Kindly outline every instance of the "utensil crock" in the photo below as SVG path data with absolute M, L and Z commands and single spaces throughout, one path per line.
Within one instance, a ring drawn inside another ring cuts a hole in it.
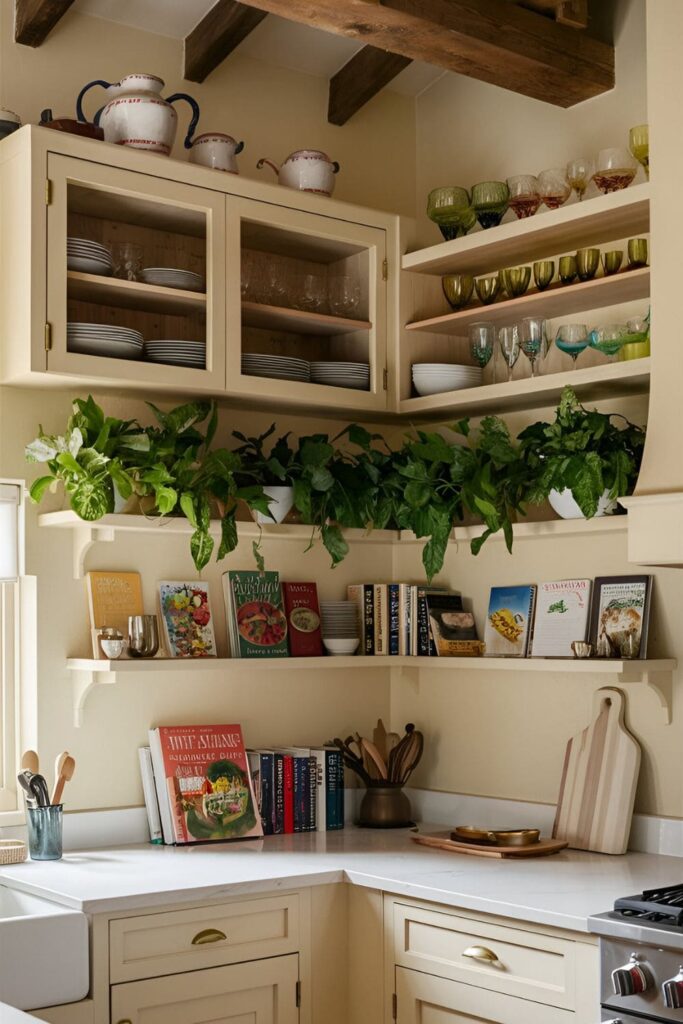
M 411 806 L 402 784 L 386 783 L 382 785 L 369 786 L 366 790 L 360 805 L 359 822 L 359 827 L 378 828 L 405 828 L 414 824 L 411 818 Z

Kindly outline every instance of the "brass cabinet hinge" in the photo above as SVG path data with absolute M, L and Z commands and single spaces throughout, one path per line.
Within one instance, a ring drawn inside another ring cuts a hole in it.
M 388 281 L 388 271 L 389 267 L 387 258 L 384 258 L 382 262 L 382 277 L 383 281 Z
M 50 351 L 52 347 L 52 337 L 51 324 L 47 321 L 44 326 L 44 345 L 46 351 Z
M 383 390 L 386 391 L 388 390 L 388 369 L 386 366 L 383 370 Z
M 52 182 L 50 179 L 46 179 L 45 186 L 45 204 L 50 205 L 52 201 Z
M 393 1020 L 397 1020 L 397 994 L 393 992 L 392 999 L 392 1016 Z
M 296 1000 L 296 1007 L 299 1008 L 301 1007 L 301 981 L 297 979 L 296 984 L 295 998 Z

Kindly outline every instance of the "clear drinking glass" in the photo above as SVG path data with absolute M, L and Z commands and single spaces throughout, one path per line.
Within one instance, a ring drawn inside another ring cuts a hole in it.
M 568 162 L 566 169 L 566 177 L 570 186 L 577 194 L 579 201 L 583 200 L 582 199 L 594 172 L 594 166 L 592 160 L 584 157 L 579 157 Z
M 496 329 L 494 324 L 489 322 L 477 322 L 470 325 L 469 330 L 470 352 L 475 363 L 482 369 L 487 366 L 493 355 L 496 336 Z
M 518 324 L 504 326 L 499 329 L 498 334 L 499 345 L 507 366 L 507 379 L 509 383 L 512 379 L 512 375 L 514 367 L 519 357 L 520 351 L 520 334 Z
M 328 297 L 330 312 L 335 315 L 342 316 L 348 316 L 357 312 L 360 302 L 360 283 L 349 275 L 332 276 L 328 283 Z
M 113 268 L 115 277 L 132 281 L 137 280 L 142 268 L 143 254 L 143 249 L 141 245 L 131 242 L 117 242 L 112 245 Z
M 564 168 L 553 168 L 541 172 L 538 177 L 540 195 L 543 203 L 551 210 L 561 207 L 567 200 L 572 192 Z
M 586 325 L 582 324 L 566 324 L 559 327 L 556 335 L 555 342 L 556 346 L 563 352 L 567 354 L 572 358 L 574 370 L 576 367 L 576 361 L 581 352 L 589 345 L 589 339 Z
M 626 326 L 621 324 L 612 324 L 591 330 L 589 334 L 589 343 L 590 347 L 612 359 L 618 354 L 625 342 L 624 337 L 627 332 Z
M 547 348 L 546 323 L 543 318 L 531 317 L 522 319 L 520 327 L 520 347 L 529 360 L 531 367 L 531 377 L 536 376 L 536 365 L 538 360 L 543 357 Z
M 30 859 L 44 861 L 62 859 L 63 804 L 41 807 L 26 807 L 26 814 Z
M 253 263 L 251 255 L 248 251 L 241 252 L 240 271 L 240 280 L 241 296 L 244 301 L 250 297 L 250 289 L 252 274 Z
M 326 281 L 320 274 L 308 273 L 303 275 L 300 281 L 300 289 L 298 297 L 298 305 L 301 309 L 312 312 L 321 312 L 326 304 Z
M 593 175 L 593 180 L 600 191 L 606 194 L 625 188 L 631 184 L 636 173 L 637 163 L 626 149 L 620 147 L 603 149 L 599 152 L 596 164 L 596 169 Z
M 533 175 L 519 175 L 506 179 L 509 190 L 509 206 L 514 212 L 518 219 L 526 218 L 535 214 L 541 203 L 538 179 Z

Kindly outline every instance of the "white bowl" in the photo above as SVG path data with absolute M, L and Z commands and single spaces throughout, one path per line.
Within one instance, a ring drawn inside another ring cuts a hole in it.
M 327 638 L 323 637 L 323 644 L 326 650 L 329 654 L 334 656 L 353 655 L 356 651 L 360 643 L 360 638 L 337 639 Z

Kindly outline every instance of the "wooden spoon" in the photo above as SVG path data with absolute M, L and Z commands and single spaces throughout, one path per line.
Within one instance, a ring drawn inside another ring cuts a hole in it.
M 63 751 L 55 758 L 53 794 L 56 789 L 57 784 L 62 772 L 63 767 L 66 760 L 69 755 L 68 751 Z M 52 804 L 56 801 L 52 800 Z
M 363 748 L 379 773 L 379 777 L 384 780 L 388 779 L 387 768 L 383 760 L 374 744 L 366 738 L 362 738 L 362 742 Z
M 24 752 L 21 759 L 21 769 L 24 771 L 29 771 L 34 774 L 39 774 L 39 758 L 37 752 L 29 749 Z
M 373 742 L 380 756 L 385 763 L 386 764 L 388 754 L 387 743 L 387 733 L 382 719 L 380 717 L 373 732 Z
M 62 765 L 60 773 L 56 780 L 51 801 L 53 805 L 61 803 L 62 795 L 65 783 L 72 779 L 76 765 L 75 759 L 71 756 L 67 755 Z

